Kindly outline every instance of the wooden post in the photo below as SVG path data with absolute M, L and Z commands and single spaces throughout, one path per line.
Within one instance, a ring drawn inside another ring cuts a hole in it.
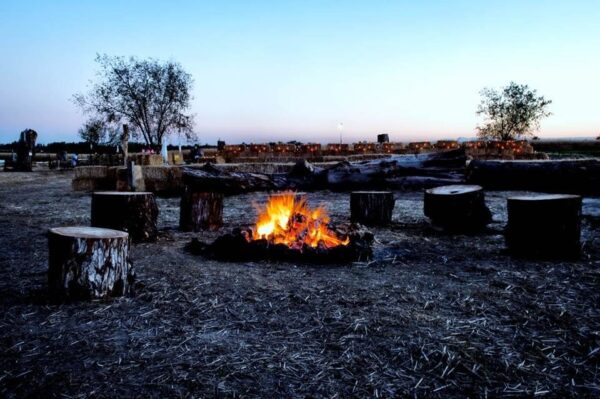
M 186 186 L 181 198 L 180 209 L 180 229 L 184 231 L 216 230 L 222 226 L 223 222 L 222 216 L 223 212 L 223 194 L 214 192 L 198 192 Z
M 107 191 L 103 192 L 94 192 L 92 196 L 91 219 L 92 226 L 127 231 L 134 242 L 147 241 L 154 241 L 158 233 L 157 226 L 158 208 L 155 199 L 154 194 L 150 192 L 132 192 Z
M 128 187 L 130 191 L 145 191 L 145 182 L 144 180 L 142 166 L 135 165 L 135 161 L 131 160 L 127 162 L 127 181 Z
M 424 214 L 431 219 L 433 225 L 448 231 L 461 232 L 475 231 L 484 228 L 491 220 L 491 213 L 485 203 L 484 191 L 481 186 L 473 185 L 450 185 L 433 188 L 425 191 L 424 198 Z
M 124 163 L 125 166 L 128 166 L 128 147 L 129 133 L 129 129 L 127 124 L 123 124 L 123 133 L 121 139 L 121 145 L 123 149 Z
M 508 222 L 506 230 L 506 242 L 510 252 L 515 255 L 521 256 L 557 258 L 575 258 L 579 256 L 581 248 L 580 241 L 582 197 L 575 195 L 555 194 L 551 195 L 517 196 L 507 198 Z
M 392 192 L 382 191 L 356 191 L 351 193 L 350 203 L 351 213 L 351 221 L 360 223 L 369 226 L 381 226 L 389 224 L 391 221 L 393 208 L 395 204 L 395 200 Z
M 89 227 L 60 227 L 50 229 L 48 235 L 49 257 L 48 281 L 50 290 L 54 295 L 65 296 L 72 299 L 83 299 L 102 298 L 112 296 L 120 296 L 132 293 L 132 286 L 134 279 L 134 272 L 128 255 L 129 247 L 128 233 L 120 231 Z

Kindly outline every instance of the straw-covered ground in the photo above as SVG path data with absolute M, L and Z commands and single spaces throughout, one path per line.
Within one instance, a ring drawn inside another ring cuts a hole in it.
M 178 199 L 159 199 L 161 233 L 157 243 L 134 245 L 131 253 L 138 279 L 136 297 L 86 303 L 53 303 L 46 293 L 47 247 L 46 229 L 53 226 L 89 224 L 90 196 L 70 191 L 71 173 L 42 171 L 32 173 L 0 173 L 0 396 L 5 397 L 310 397 L 488 397 L 507 396 L 587 397 L 600 396 L 600 199 L 587 198 L 584 203 L 583 233 L 584 257 L 578 262 L 537 262 L 511 259 L 504 251 L 502 228 L 506 220 L 505 192 L 488 192 L 487 199 L 496 220 L 487 233 L 475 236 L 447 236 L 429 229 L 422 213 L 421 192 L 397 192 L 393 227 L 375 230 L 375 262 L 326 267 L 267 263 L 219 263 L 190 255 L 182 248 L 195 234 L 178 233 Z M 264 200 L 264 193 L 226 198 L 225 205 L 225 229 L 252 222 L 256 213 L 251 203 Z M 310 193 L 311 204 L 325 203 L 335 222 L 347 221 L 350 212 L 348 194 Z M 213 240 L 220 232 L 196 235 L 203 241 Z

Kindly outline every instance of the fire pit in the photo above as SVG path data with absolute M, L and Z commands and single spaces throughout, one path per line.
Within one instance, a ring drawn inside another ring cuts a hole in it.
M 254 226 L 233 229 L 231 233 L 222 235 L 209 245 L 195 239 L 187 246 L 190 251 L 213 259 L 229 261 L 247 261 L 266 260 L 308 263 L 345 263 L 370 259 L 372 255 L 371 246 L 374 236 L 359 224 L 346 224 L 335 227 L 330 223 L 330 219 L 323 205 L 313 209 L 308 206 L 306 195 L 292 192 L 285 192 L 272 195 L 265 206 L 261 210 Z

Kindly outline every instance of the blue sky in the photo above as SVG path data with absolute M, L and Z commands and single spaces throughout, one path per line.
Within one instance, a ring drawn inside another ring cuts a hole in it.
M 38 130 L 42 142 L 77 139 L 76 131 L 86 119 L 70 101 L 73 94 L 85 90 L 96 69 L 95 53 L 177 60 L 195 78 L 192 113 L 196 114 L 196 130 L 202 142 L 214 143 L 219 137 L 229 142 L 301 139 L 325 142 L 338 139 L 337 123 L 344 122 L 344 140 L 373 139 L 377 133 L 388 132 L 393 140 L 427 140 L 473 136 L 479 120 L 475 113 L 482 87 L 499 87 L 511 81 L 528 84 L 554 101 L 550 110 L 555 114 L 542 123 L 541 137 L 568 136 L 597 136 L 600 132 L 600 1 L 363 1 L 123 1 L 20 1 L 4 0 L 0 2 L 0 142 L 11 141 L 27 126 Z

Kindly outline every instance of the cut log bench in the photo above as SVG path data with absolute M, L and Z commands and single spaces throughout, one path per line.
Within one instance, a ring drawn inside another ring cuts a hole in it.
M 424 214 L 429 218 L 434 226 L 450 232 L 473 232 L 481 229 L 491 222 L 491 213 L 485 203 L 484 191 L 481 186 L 473 185 L 447 185 L 426 190 L 424 196 Z
M 91 223 L 93 227 L 99 227 L 127 231 L 134 242 L 147 241 L 155 241 L 158 232 L 157 225 L 158 209 L 154 194 L 150 192 L 135 192 L 103 191 L 101 192 L 94 192 L 92 196 L 91 217 Z
M 48 233 L 49 259 L 48 280 L 50 292 L 55 296 L 86 300 L 131 294 L 134 275 L 132 265 L 129 259 L 129 236 L 126 232 L 108 229 L 89 227 L 60 227 L 50 229 Z
M 223 223 L 223 193 L 213 192 L 205 192 L 199 191 L 190 186 L 186 186 L 181 198 L 180 209 L 180 229 L 183 231 L 192 231 L 197 232 L 203 230 L 215 230 L 221 227 Z
M 351 221 L 369 226 L 384 226 L 391 223 L 393 209 L 395 204 L 395 200 L 392 192 L 386 191 L 356 191 L 351 193 L 350 201 Z
M 580 242 L 582 198 L 576 195 L 554 194 L 550 195 L 516 196 L 507 198 L 508 222 L 505 233 L 506 243 L 511 254 L 519 256 L 543 258 L 577 258 L 580 254 L 581 247 Z

